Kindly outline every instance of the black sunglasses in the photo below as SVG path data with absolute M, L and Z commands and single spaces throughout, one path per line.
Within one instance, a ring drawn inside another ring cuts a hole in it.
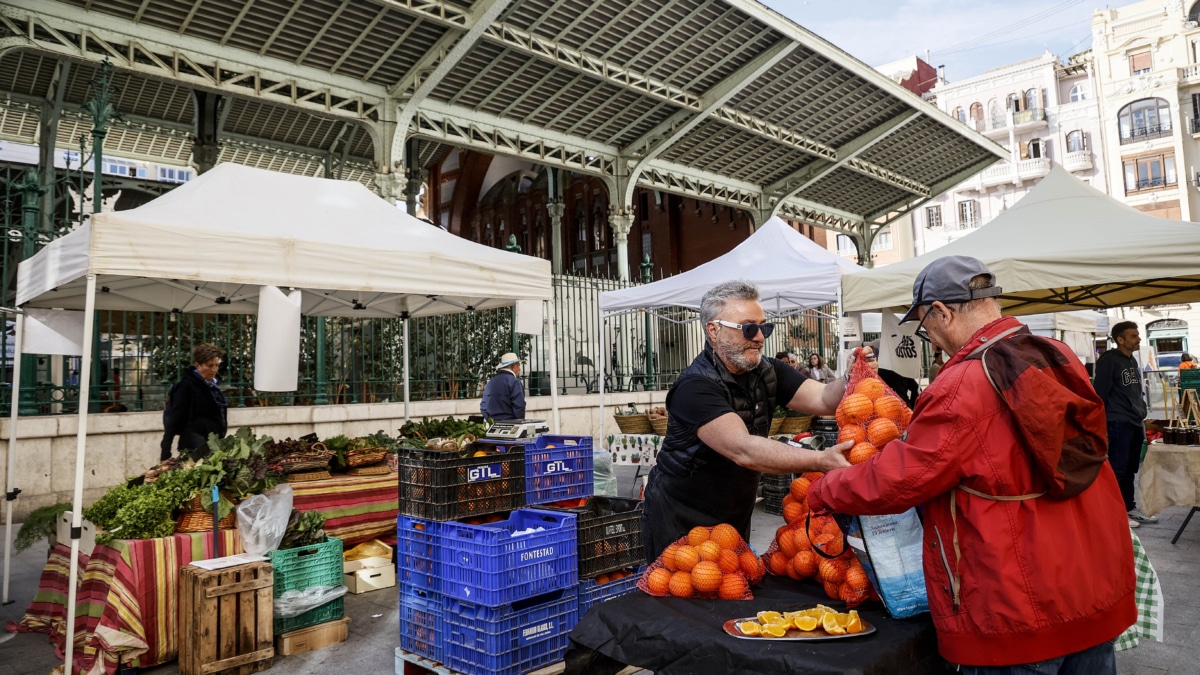
M 736 329 L 740 329 L 745 339 L 749 340 L 754 338 L 760 330 L 764 339 L 769 338 L 775 329 L 775 323 L 765 323 L 759 324 L 753 323 L 739 324 L 722 320 L 716 320 L 712 322 L 723 326 Z

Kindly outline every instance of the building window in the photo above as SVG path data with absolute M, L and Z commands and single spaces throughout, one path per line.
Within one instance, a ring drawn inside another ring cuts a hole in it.
M 988 102 L 988 115 L 993 120 L 999 119 L 1001 116 L 1001 112 L 998 100 L 993 98 Z
M 839 234 L 837 237 L 838 253 L 844 256 L 857 254 L 857 248 L 853 239 L 846 235 Z
M 1039 89 L 1031 89 L 1026 91 L 1024 97 L 1024 110 L 1037 110 L 1041 108 L 1041 94 Z
M 963 108 L 960 106 L 954 109 L 952 113 L 953 117 L 960 122 L 965 123 L 966 121 L 966 116 Z
M 1167 152 L 1133 158 L 1125 159 L 1123 163 L 1126 194 L 1173 187 L 1177 184 L 1177 180 L 1173 152 Z
M 958 229 L 971 229 L 978 226 L 978 221 L 977 202 L 974 200 L 963 200 L 958 203 Z
M 1028 159 L 1037 159 L 1045 157 L 1045 151 L 1044 142 L 1040 139 L 1033 139 L 1028 142 Z
M 1165 99 L 1155 98 L 1148 98 L 1135 101 L 1122 108 L 1118 115 L 1118 122 L 1121 144 L 1163 137 L 1171 135 L 1171 116 L 1169 103 Z
M 1151 52 L 1147 50 L 1139 52 L 1135 53 L 1129 55 L 1129 65 L 1131 75 L 1139 75 L 1151 72 L 1152 65 Z
M 1025 110 L 1025 104 L 1020 94 L 1014 93 L 1008 96 L 1006 103 L 1006 110 L 1012 112 L 1017 112 Z
M 1077 102 L 1085 100 L 1089 98 L 1089 91 L 1087 85 L 1084 83 L 1076 83 L 1071 89 L 1068 97 L 1070 102 Z
M 974 121 L 981 121 L 984 117 L 984 111 L 981 103 L 976 102 L 970 105 L 970 118 Z
M 1068 153 L 1075 152 L 1080 152 L 1086 150 L 1086 144 L 1084 135 L 1082 131 L 1077 130 L 1068 133 L 1066 138 L 1067 144 L 1067 149 Z
M 871 248 L 872 252 L 891 250 L 893 246 L 892 232 L 890 226 L 880 230 L 876 235 Z
M 926 224 L 927 228 L 936 228 L 942 226 L 942 212 L 940 204 L 939 205 L 931 206 L 925 208 L 926 218 Z

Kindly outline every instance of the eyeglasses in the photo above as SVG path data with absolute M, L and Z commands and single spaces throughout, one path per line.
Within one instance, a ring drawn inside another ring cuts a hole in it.
M 749 340 L 754 338 L 757 333 L 761 331 L 763 338 L 766 339 L 770 337 L 775 328 L 775 323 L 764 323 L 760 324 L 752 323 L 740 324 L 722 320 L 715 320 L 711 322 L 727 327 L 741 330 L 745 339 Z

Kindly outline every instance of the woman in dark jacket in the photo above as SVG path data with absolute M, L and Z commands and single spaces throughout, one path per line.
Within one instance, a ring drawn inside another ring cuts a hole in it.
M 171 458 L 173 441 L 178 436 L 180 452 L 187 451 L 194 459 L 208 455 L 207 441 L 209 434 L 214 433 L 219 437 L 225 437 L 227 430 L 227 400 L 218 387 L 217 374 L 224 351 L 211 344 L 203 343 L 196 346 L 193 351 L 194 368 L 169 391 L 163 415 L 164 436 L 160 446 L 160 460 Z

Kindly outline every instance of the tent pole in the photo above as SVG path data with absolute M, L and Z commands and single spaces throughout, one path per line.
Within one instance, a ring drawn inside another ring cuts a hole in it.
M 2 605 L 12 604 L 9 594 L 10 568 L 10 555 L 12 544 L 13 512 L 19 491 L 14 488 L 15 454 L 17 442 L 18 413 L 24 326 L 24 313 L 18 313 L 15 320 L 15 336 L 9 429 L 9 436 L 7 444 L 6 495 L 5 537 L 4 548 Z
M 843 316 L 842 286 L 840 276 L 837 293 L 837 308 L 835 312 L 834 330 L 837 336 L 837 356 L 838 368 L 834 371 L 840 376 L 844 373 L 843 364 L 844 341 L 842 335 L 841 317 Z
M 557 366 L 556 315 L 553 301 L 544 301 L 547 320 L 544 325 L 544 334 L 543 343 L 549 347 L 549 381 L 552 409 L 552 429 L 555 434 L 561 434 L 557 374 Z
M 605 391 L 604 386 L 604 381 L 606 373 L 607 360 L 607 356 L 603 338 L 604 334 L 604 315 L 603 310 L 598 310 L 598 321 L 597 342 L 600 352 L 598 358 L 599 363 L 597 383 L 599 395 L 599 423 L 598 430 L 600 439 L 604 439 L 605 415 L 604 406 L 605 402 L 604 395 Z
M 96 284 L 96 274 L 88 274 L 86 278 L 86 292 L 81 364 L 79 376 L 79 392 L 76 458 L 72 513 L 68 592 L 65 614 L 66 632 L 65 641 L 64 673 L 73 673 L 73 661 L 76 605 L 77 601 L 78 561 L 81 526 L 86 444 L 95 306 Z
M 406 312 L 403 318 L 403 368 L 404 384 L 403 388 L 404 402 L 404 420 L 407 424 L 410 419 L 410 369 L 409 332 L 409 319 Z

